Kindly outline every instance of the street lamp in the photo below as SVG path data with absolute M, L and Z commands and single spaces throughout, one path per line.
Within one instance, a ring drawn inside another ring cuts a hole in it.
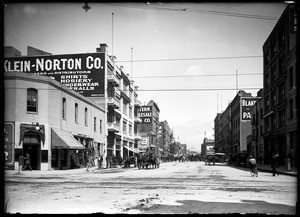
M 90 9 L 92 8 L 87 4 L 89 3 L 85 3 L 84 7 L 83 5 L 82 7 L 86 12 Z

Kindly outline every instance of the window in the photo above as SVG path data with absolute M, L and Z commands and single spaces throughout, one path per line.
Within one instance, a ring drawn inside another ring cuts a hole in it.
M 277 79 L 277 70 L 276 65 L 272 67 L 271 72 L 271 80 L 272 78 L 271 82 L 273 84 Z
M 37 112 L 38 104 L 38 91 L 36 89 L 30 88 L 28 89 L 27 90 L 27 112 Z
M 127 103 L 123 103 L 123 114 L 127 115 Z
M 94 132 L 96 132 L 96 117 L 94 117 Z
M 285 124 L 285 110 L 283 109 L 279 111 L 279 124 L 278 122 L 279 127 L 283 127 Z
M 277 51 L 276 40 L 274 40 L 271 45 L 271 58 L 272 58 L 276 55 Z
M 279 77 L 280 77 L 285 74 L 285 57 L 284 56 L 280 58 L 278 63 L 279 65 Z
M 276 89 L 273 93 L 272 91 L 272 107 L 276 106 L 277 104 L 277 96 Z
M 132 136 L 132 124 L 129 124 L 129 135 Z
M 280 86 L 279 84 L 278 90 L 279 88 L 278 92 L 279 90 L 279 97 L 278 98 L 279 102 L 283 101 L 285 98 L 285 83 L 283 82 Z
M 279 39 L 278 44 L 279 50 L 284 46 L 285 42 L 285 33 L 284 29 L 280 31 L 282 32 L 279 33 Z
M 123 121 L 123 133 L 126 134 L 127 134 L 127 121 Z
M 268 112 L 270 108 L 269 96 L 266 96 L 265 99 L 265 112 Z
M 100 119 L 100 134 L 102 134 L 102 119 Z
M 88 110 L 89 109 L 85 108 L 85 126 L 88 126 Z
M 266 89 L 270 87 L 270 82 L 269 73 L 266 73 L 264 79 L 265 83 L 265 87 Z
M 264 66 L 266 67 L 270 61 L 270 56 L 269 51 L 268 49 L 264 55 Z
M 294 115 L 293 109 L 294 105 L 293 106 L 294 102 L 293 104 L 293 99 L 290 99 L 289 102 L 289 119 L 293 119 Z
M 63 120 L 66 120 L 66 98 L 63 98 L 62 103 L 62 116 Z
M 132 114 L 133 110 L 132 107 L 129 107 L 129 117 L 132 118 Z
M 79 104 L 75 103 L 75 123 L 78 123 L 78 105 Z
M 293 70 L 294 72 L 293 67 L 290 67 L 289 70 L 289 86 L 291 89 L 294 85 L 294 75 Z
M 273 114 L 275 115 L 272 115 L 272 119 L 271 120 L 272 124 L 272 128 L 273 130 L 277 128 L 277 114 Z

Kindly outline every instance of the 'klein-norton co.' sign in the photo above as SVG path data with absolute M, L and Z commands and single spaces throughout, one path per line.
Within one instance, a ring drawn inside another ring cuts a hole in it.
M 33 73 L 38 75 L 42 75 L 52 77 L 59 82 L 64 85 L 71 89 L 76 91 L 87 97 L 93 97 L 104 96 L 105 86 L 105 53 L 92 53 L 90 54 L 81 54 L 59 55 L 47 56 L 23 57 L 19 57 L 5 58 L 4 65 L 5 71 L 16 71 L 28 73 Z

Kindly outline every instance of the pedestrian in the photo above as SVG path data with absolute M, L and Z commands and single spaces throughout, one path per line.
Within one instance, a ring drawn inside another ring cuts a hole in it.
M 286 158 L 286 169 L 287 171 L 291 171 L 291 164 L 292 156 L 290 152 L 289 152 Z
M 111 167 L 110 162 L 110 156 L 108 154 L 106 157 L 106 168 L 110 168 Z
M 98 159 L 98 169 L 102 169 L 103 158 L 103 154 L 100 154 L 100 155 Z
M 27 167 L 29 167 L 30 171 L 32 171 L 32 168 L 30 164 L 30 156 L 28 152 L 26 152 L 26 155 L 24 159 L 25 161 L 25 165 L 22 169 L 23 172 Z
M 256 161 L 254 157 L 251 155 L 250 156 L 248 162 L 248 166 L 250 167 L 250 171 L 253 177 L 254 175 L 258 176 L 256 165 Z
M 260 165 L 262 165 L 263 154 L 261 150 L 259 156 L 258 160 Z
M 274 154 L 272 157 L 271 163 L 272 173 L 274 177 L 276 173 L 279 177 L 279 174 L 277 170 L 276 169 L 278 166 L 278 157 L 279 155 L 278 154 Z

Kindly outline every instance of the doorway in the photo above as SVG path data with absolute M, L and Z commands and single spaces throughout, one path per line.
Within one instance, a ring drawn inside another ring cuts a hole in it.
M 23 141 L 23 156 L 27 155 L 26 154 L 26 152 L 28 152 L 30 156 L 30 164 L 33 170 L 40 170 L 41 168 L 41 151 L 40 138 L 38 134 L 34 133 L 29 133 L 31 134 L 26 134 Z

